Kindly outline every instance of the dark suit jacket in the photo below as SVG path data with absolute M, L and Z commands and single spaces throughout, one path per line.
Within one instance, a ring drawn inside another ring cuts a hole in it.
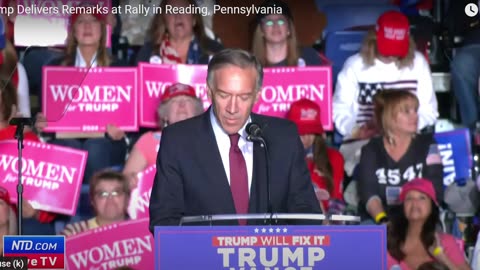
M 232 214 L 236 213 L 230 188 L 217 145 L 210 119 L 210 109 L 201 115 L 172 125 L 163 130 L 157 161 L 157 170 L 151 194 L 150 205 L 150 229 L 153 233 L 154 226 L 165 225 L 178 225 L 180 220 L 184 216 L 201 215 Z M 274 213 L 321 213 L 311 182 L 304 155 L 304 150 L 294 123 L 280 118 L 251 114 L 252 121 L 263 127 L 263 134 L 268 147 L 269 157 L 272 208 Z M 249 213 L 267 213 L 267 199 L 265 155 L 261 146 L 255 143 L 253 153 L 253 168 L 249 207 Z M 238 225 L 238 221 L 215 223 L 225 225 Z M 251 221 L 247 224 L 259 224 L 264 221 Z

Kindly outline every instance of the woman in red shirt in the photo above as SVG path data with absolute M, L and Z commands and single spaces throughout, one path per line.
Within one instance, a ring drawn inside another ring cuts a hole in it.
M 291 104 L 290 109 L 287 114 L 287 119 L 293 121 L 297 126 L 301 140 L 306 150 L 306 158 L 312 181 L 314 185 L 317 197 L 321 203 L 321 207 L 324 213 L 338 213 L 342 212 L 344 207 L 342 189 L 342 184 L 344 176 L 344 159 L 340 152 L 328 146 L 325 141 L 323 127 L 321 121 L 321 111 L 319 106 L 313 101 L 306 99 L 301 99 Z

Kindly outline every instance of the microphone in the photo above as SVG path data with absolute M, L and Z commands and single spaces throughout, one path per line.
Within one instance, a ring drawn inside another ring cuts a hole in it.
M 248 135 L 249 138 L 258 138 L 262 136 L 262 130 L 258 123 L 250 122 L 252 123 L 248 123 L 246 127 L 246 131 Z
M 270 225 L 272 225 L 273 217 L 273 208 L 271 199 L 270 182 L 270 175 L 269 158 L 267 145 L 262 135 L 263 135 L 262 129 L 258 123 L 251 122 L 246 125 L 247 140 L 253 142 L 258 142 L 263 149 L 265 154 L 266 174 L 266 181 L 267 189 L 266 187 L 267 197 L 267 211 L 270 215 L 269 220 Z
M 16 126 L 15 137 L 17 141 L 18 157 L 19 160 L 22 160 L 22 155 L 24 135 L 24 130 L 25 126 L 35 126 L 36 117 L 16 117 L 9 120 L 9 125 Z M 24 162 L 18 162 L 18 171 L 17 194 L 18 215 L 17 220 L 17 230 L 18 235 L 22 235 L 22 227 L 23 199 L 23 195 L 22 164 Z

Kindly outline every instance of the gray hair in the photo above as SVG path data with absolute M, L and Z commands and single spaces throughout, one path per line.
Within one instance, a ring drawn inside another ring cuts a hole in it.
M 171 99 L 170 99 L 165 102 L 160 103 L 157 109 L 159 126 L 160 128 L 164 127 L 168 125 L 168 121 L 164 119 L 166 115 L 168 115 L 169 107 Z M 204 112 L 203 103 L 201 99 L 188 96 L 188 98 L 191 98 L 194 102 L 195 116 L 200 114 Z
M 264 73 L 263 72 L 263 67 L 260 61 L 252 54 L 244 50 L 239 49 L 235 49 L 227 48 L 229 49 L 224 49 L 214 55 L 208 64 L 207 83 L 210 88 L 212 88 L 214 80 L 214 72 L 217 70 L 229 65 L 239 67 L 243 69 L 250 68 L 255 68 L 257 73 L 256 84 L 257 92 L 261 89 L 263 82 Z

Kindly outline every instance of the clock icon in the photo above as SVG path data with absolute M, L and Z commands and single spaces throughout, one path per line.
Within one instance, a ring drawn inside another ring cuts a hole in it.
M 465 6 L 465 14 L 470 17 L 473 17 L 477 15 L 479 10 L 478 6 L 477 5 L 473 3 L 470 3 Z

